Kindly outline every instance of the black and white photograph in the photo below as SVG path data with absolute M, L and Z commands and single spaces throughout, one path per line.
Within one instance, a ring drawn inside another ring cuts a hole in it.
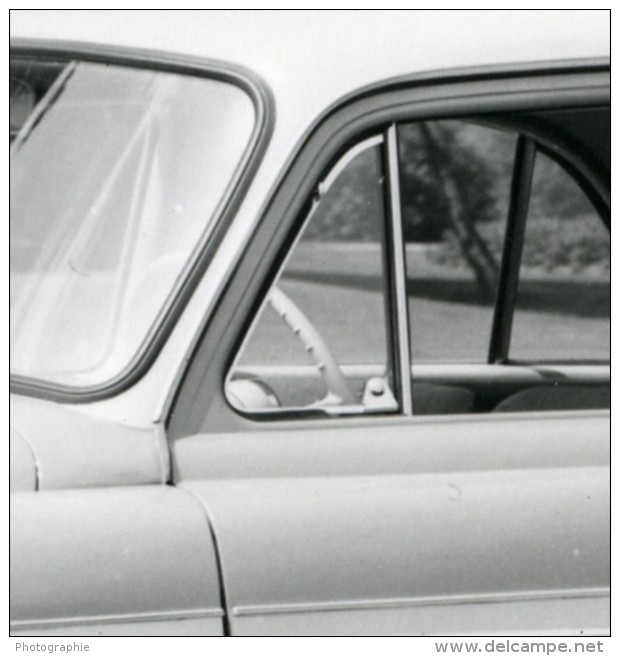
M 112 655 L 118 637 L 417 637 L 402 654 L 529 652 L 611 653 L 611 414 L 611 240 L 611 9 L 349 9 L 61 10 L 10 10 L 10 650 L 14 655 L 43 650 Z M 204 655 L 205 642 L 159 640 L 157 649 Z

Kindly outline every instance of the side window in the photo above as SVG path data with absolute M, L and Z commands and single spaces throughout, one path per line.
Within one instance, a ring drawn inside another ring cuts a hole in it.
M 530 139 L 517 133 L 463 121 L 438 121 L 407 124 L 399 128 L 400 179 L 406 258 L 412 380 L 412 410 L 414 414 L 454 414 L 496 411 L 557 410 L 609 407 L 609 374 L 604 364 L 609 358 L 610 340 L 609 231 L 577 182 Z
M 512 361 L 544 361 L 565 362 L 610 360 L 610 239 L 609 232 L 586 196 L 573 179 L 553 160 L 539 151 L 536 157 L 520 272 L 520 280 L 511 336 L 510 357 Z
M 311 210 L 247 336 L 227 377 L 226 396 L 235 409 L 250 413 L 310 410 L 333 414 L 355 414 L 371 412 L 426 415 L 609 408 L 610 292 L 610 233 L 577 181 L 530 136 L 507 127 L 512 119 L 493 121 L 485 118 L 416 122 L 387 126 L 384 133 L 355 146 L 328 172 L 317 188 Z M 575 109 L 573 126 L 589 118 Z
M 461 121 L 445 121 L 404 124 L 399 130 L 402 213 L 406 255 L 411 354 L 413 364 L 444 362 L 486 363 L 504 238 L 516 139 L 515 134 Z
M 391 359 L 391 337 L 388 325 L 389 305 L 386 265 L 386 196 L 383 157 L 383 137 L 375 137 L 356 146 L 339 161 L 321 183 L 302 231 L 279 273 L 230 373 L 226 387 L 227 399 L 239 410 L 252 412 L 291 409 L 382 411 L 396 410 Z

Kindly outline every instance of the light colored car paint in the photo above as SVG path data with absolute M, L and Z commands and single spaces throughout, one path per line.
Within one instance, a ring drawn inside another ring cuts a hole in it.
M 157 485 L 48 492 L 39 494 L 15 493 L 11 496 L 11 580 L 12 633 L 16 635 L 65 635 L 182 634 L 221 635 L 223 630 L 218 569 L 215 552 L 206 517 L 199 505 L 185 491 Z
M 129 426 L 121 417 L 115 421 L 94 417 L 71 406 L 14 395 L 11 410 L 11 428 L 28 445 L 36 463 L 37 489 L 42 490 L 109 486 L 163 484 L 169 477 L 169 458 L 165 434 L 160 424 L 141 427 Z M 11 486 L 20 486 L 21 476 L 11 480 Z
M 272 433 L 226 434 L 180 438 L 174 444 L 176 479 L 204 502 L 218 537 L 233 635 L 342 635 L 463 634 L 516 633 L 527 635 L 602 634 L 609 622 L 609 497 L 607 413 L 592 412 L 575 415 L 542 414 L 509 418 L 499 427 L 494 418 L 418 419 L 412 424 L 397 420 L 383 423 L 384 435 L 369 427 L 331 429 L 327 424 Z
M 23 635 L 171 634 L 324 635 L 488 633 L 500 626 L 503 634 L 606 633 L 609 625 L 608 552 L 609 412 L 561 413 L 503 419 L 501 432 L 491 417 L 384 422 L 382 435 L 364 420 L 337 429 L 318 421 L 313 427 L 264 433 L 195 435 L 172 444 L 173 470 L 163 423 L 198 334 L 243 249 L 282 170 L 310 126 L 339 98 L 361 87 L 401 75 L 462 67 L 609 56 L 608 22 L 605 14 L 566 15 L 562 31 L 555 12 L 443 12 L 291 14 L 239 12 L 148 14 L 12 12 L 10 36 L 134 47 L 235 62 L 253 69 L 273 90 L 276 120 L 270 145 L 224 242 L 146 376 L 117 396 L 76 407 L 17 395 L 11 396 L 12 527 L 12 632 Z M 227 598 L 221 596 L 218 568 L 225 583 Z M 421 572 L 417 577 L 402 577 L 402 570 Z M 172 478 L 182 489 L 162 485 Z M 217 535 L 220 563 L 211 532 Z M 554 522 L 559 512 L 568 522 Z

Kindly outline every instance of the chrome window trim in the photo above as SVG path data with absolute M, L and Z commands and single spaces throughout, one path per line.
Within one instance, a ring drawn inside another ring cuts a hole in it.
M 325 178 L 319 183 L 318 188 L 319 198 L 326 194 L 340 174 L 348 165 L 353 159 L 366 150 L 377 145 L 383 144 L 384 140 L 384 136 L 379 134 L 363 140 L 351 147 L 337 162 L 329 171 Z M 307 223 L 311 217 L 307 217 L 306 222 Z
M 410 330 L 408 308 L 408 299 L 406 285 L 406 269 L 402 223 L 399 157 L 397 124 L 393 123 L 387 128 L 386 139 L 388 180 L 389 190 L 389 206 L 390 234 L 388 238 L 388 249 L 391 255 L 394 290 L 394 302 L 396 341 L 396 358 L 398 377 L 397 387 L 401 403 L 401 413 L 408 416 L 413 415 L 412 382 L 409 372 L 411 367 L 411 359 L 409 334 Z

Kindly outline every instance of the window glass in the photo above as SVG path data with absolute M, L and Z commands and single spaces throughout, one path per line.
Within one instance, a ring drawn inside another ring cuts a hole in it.
M 137 353 L 183 277 L 184 270 L 202 236 L 210 230 L 216 209 L 252 136 L 254 121 L 253 102 L 241 89 L 220 81 L 92 63 L 47 61 L 17 57 L 10 62 L 10 168 L 11 372 L 70 386 L 100 385 L 123 371 Z
M 501 261 L 516 139 L 515 134 L 461 121 L 448 120 L 407 124 L 400 127 L 399 134 L 402 203 L 407 269 L 412 363 L 453 362 L 486 362 L 487 356 L 499 268 Z
M 384 144 L 364 145 L 344 158 L 320 186 L 311 215 L 246 342 L 227 382 L 228 399 L 240 410 L 354 407 L 382 411 L 396 409 L 392 361 L 407 354 L 393 354 L 389 316 L 399 317 L 389 302 L 390 293 L 399 298 L 402 288 L 397 280 L 389 292 L 387 262 L 394 276 L 406 275 L 413 415 L 427 415 L 554 410 L 598 409 L 610 407 L 608 367 L 545 365 L 550 361 L 601 361 L 609 357 L 609 237 L 607 229 L 574 179 L 521 135 L 535 163 L 531 195 L 527 207 L 527 176 L 514 176 L 518 132 L 462 120 L 439 120 L 398 126 L 400 200 L 406 271 L 402 272 L 397 255 L 400 244 L 385 244 L 392 232 L 384 210 L 386 192 L 382 162 Z M 508 340 L 509 332 L 499 319 L 493 329 L 495 311 L 510 323 L 512 310 L 497 302 L 511 299 L 510 282 L 519 283 L 508 362 L 490 360 L 491 330 Z M 511 195 L 516 217 L 526 215 L 524 248 L 520 268 L 511 234 L 506 234 Z M 317 351 L 326 352 L 342 382 L 331 383 Z M 505 296 L 498 299 L 498 281 L 503 266 Z M 409 380 L 401 386 L 408 394 Z
M 385 263 L 385 194 L 381 138 L 376 138 L 361 144 L 343 158 L 321 184 L 308 220 L 248 336 L 227 383 L 227 397 L 238 409 L 249 411 L 282 408 L 338 408 L 355 406 L 359 409 L 396 410 L 391 377 Z
M 610 239 L 608 230 L 584 193 L 569 174 L 552 159 L 539 152 L 537 155 L 521 265 L 518 297 L 514 315 L 510 349 L 510 360 L 541 361 L 609 360 L 610 355 Z

